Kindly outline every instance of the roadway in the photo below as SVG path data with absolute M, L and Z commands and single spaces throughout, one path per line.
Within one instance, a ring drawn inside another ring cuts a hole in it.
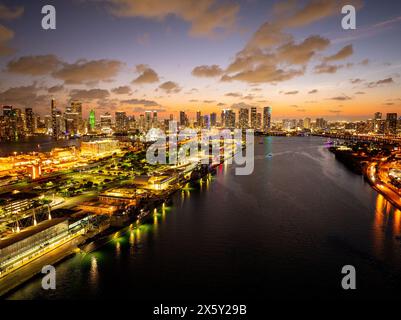
M 372 185 L 374 186 L 376 190 L 385 196 L 388 201 L 389 201 L 399 209 L 401 209 L 401 197 L 399 193 L 395 192 L 392 188 L 388 187 L 386 183 L 381 180 L 380 177 L 383 173 L 380 173 L 380 169 L 379 171 L 379 175 L 376 169 L 377 162 L 373 162 L 368 166 L 367 171 L 367 176 Z

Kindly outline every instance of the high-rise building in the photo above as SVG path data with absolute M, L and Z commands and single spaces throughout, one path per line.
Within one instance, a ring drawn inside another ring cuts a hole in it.
M 100 116 L 100 124 L 102 131 L 109 131 L 111 129 L 112 125 L 112 117 L 110 113 L 106 112 L 105 114 Z
M 66 132 L 69 134 L 75 135 L 76 134 L 81 133 L 82 129 L 83 120 L 82 119 L 82 103 L 78 101 L 72 101 L 69 106 L 66 107 L 66 112 L 65 110 L 64 116 L 66 123 Z
M 146 130 L 150 129 L 152 124 L 152 111 L 145 111 L 145 118 L 146 126 Z
M 317 118 L 316 121 L 316 129 L 326 129 L 327 127 L 327 121 L 322 118 Z
M 262 126 L 262 115 L 261 113 L 257 113 L 257 120 L 256 129 L 257 129 L 259 130 Z
M 123 132 L 127 130 L 127 119 L 126 112 L 121 111 L 117 111 L 116 113 L 115 111 L 115 119 L 116 125 L 115 127 L 117 132 Z
M 221 114 L 222 124 L 223 127 L 232 128 L 236 127 L 235 126 L 235 113 L 233 110 L 229 109 L 223 109 Z
M 376 112 L 374 115 L 374 120 L 381 120 L 382 118 L 382 113 L 380 112 Z
M 257 108 L 255 107 L 251 107 L 251 121 L 250 119 L 251 123 L 251 128 L 253 129 L 257 129 Z
M 247 129 L 249 126 L 249 109 L 245 108 L 241 108 L 239 111 L 239 127 L 242 129 Z
M 210 114 L 210 125 L 211 127 L 215 127 L 217 123 L 217 114 L 214 112 Z
M 311 119 L 309 118 L 305 118 L 303 122 L 304 128 L 307 129 L 311 129 Z
M 89 128 L 90 132 L 94 132 L 95 131 L 96 123 L 95 112 L 92 108 L 92 110 L 90 110 L 89 117 Z
M 13 106 L 3 106 L 3 117 L 1 129 L 2 131 L 1 135 L 3 140 L 11 140 L 13 141 L 18 139 L 22 134 L 23 129 L 20 109 L 13 108 Z
M 209 129 L 210 129 L 210 119 L 209 115 L 204 115 L 202 118 L 202 127 Z
M 153 111 L 153 121 L 152 119 L 153 123 L 153 124 L 157 125 L 158 121 L 158 115 L 157 111 Z
M 386 118 L 386 133 L 388 134 L 395 135 L 397 131 L 397 113 L 387 113 Z
M 263 112 L 263 131 L 265 132 L 269 132 L 271 129 L 271 115 L 272 111 L 271 107 L 267 106 L 268 107 L 264 107 Z
M 202 127 L 203 125 L 203 120 L 202 118 L 201 111 L 197 111 L 196 114 L 196 126 L 198 127 Z
M 52 130 L 52 134 L 53 138 L 57 140 L 58 139 L 60 134 L 57 118 L 57 111 L 54 98 L 51 101 L 51 116 Z
M 35 122 L 34 118 L 33 109 L 31 108 L 25 108 L 25 113 L 26 127 L 27 131 L 29 134 L 33 134 L 35 130 Z
M 184 111 L 180 111 L 180 126 L 183 126 L 184 127 L 188 125 L 188 119 L 186 113 Z

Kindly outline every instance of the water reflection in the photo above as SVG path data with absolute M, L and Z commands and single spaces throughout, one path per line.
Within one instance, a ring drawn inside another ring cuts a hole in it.
M 382 258 L 385 255 L 389 248 L 393 246 L 396 237 L 400 235 L 401 219 L 401 211 L 395 208 L 385 199 L 383 195 L 377 193 L 375 212 L 374 223 L 373 227 L 374 237 L 374 250 L 377 255 Z
M 119 258 L 120 258 L 121 252 L 121 245 L 119 240 L 117 240 L 115 245 L 115 249 L 116 257 Z
M 90 272 L 89 277 L 90 275 L 90 281 L 92 285 L 97 284 L 98 282 L 98 275 L 99 277 L 98 270 L 98 263 L 97 259 L 95 255 L 92 255 L 90 265 Z

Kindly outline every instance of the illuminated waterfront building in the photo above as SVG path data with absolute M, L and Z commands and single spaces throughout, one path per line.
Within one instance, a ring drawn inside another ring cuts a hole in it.
M 309 118 L 305 118 L 303 122 L 303 125 L 305 129 L 311 129 L 311 119 Z
M 257 122 L 256 129 L 260 130 L 259 129 L 261 128 L 262 124 L 262 115 L 261 113 L 257 113 Z
M 113 153 L 119 151 L 119 148 L 118 141 L 109 139 L 104 139 L 106 140 L 91 141 L 87 142 L 82 142 L 81 145 L 81 155 L 94 156 L 100 156 Z
M 326 129 L 327 127 L 327 121 L 325 119 L 321 118 L 317 118 L 316 121 L 316 129 Z
M 54 99 L 52 99 L 51 102 L 51 121 L 52 135 L 55 140 L 56 140 L 59 138 L 60 132 L 59 128 L 60 129 L 58 124 L 57 117 L 58 116 Z
M 33 109 L 31 108 L 25 108 L 25 115 L 26 127 L 27 131 L 29 134 L 33 134 L 35 131 L 35 122 L 34 118 Z
M 256 129 L 257 127 L 257 108 L 255 107 L 251 107 L 251 112 L 250 116 L 251 126 L 252 129 Z
M 268 107 L 264 107 L 263 112 L 263 131 L 265 132 L 269 132 L 271 129 L 271 115 L 272 111 L 271 107 L 267 106 Z
M 235 112 L 232 111 L 234 110 L 228 109 L 223 109 L 221 114 L 221 118 L 222 126 L 225 127 L 230 128 L 234 128 L 235 126 Z
M 242 129 L 247 129 L 249 126 L 249 109 L 245 108 L 241 108 L 239 111 L 239 127 Z

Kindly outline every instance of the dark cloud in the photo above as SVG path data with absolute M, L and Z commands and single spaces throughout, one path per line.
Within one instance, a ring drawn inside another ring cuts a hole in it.
M 342 96 L 338 96 L 330 98 L 330 100 L 342 101 L 351 100 L 352 98 L 348 96 L 344 95 Z
M 144 113 L 145 111 L 149 111 L 150 110 L 143 107 L 138 106 L 133 108 L 133 112 Z M 156 108 L 152 107 L 151 111 L 162 112 L 166 112 L 166 109 L 158 107 Z
M 299 91 L 295 91 L 297 90 L 293 91 L 284 92 L 285 95 L 295 95 L 299 93 Z
M 10 29 L 0 24 L 0 56 L 5 56 L 13 54 L 15 51 L 15 50 L 9 47 L 8 44 L 9 41 L 14 38 L 14 32 Z
M 34 85 L 26 86 L 12 87 L 4 91 L 0 92 L 0 105 L 13 105 L 19 107 L 28 107 L 43 108 L 44 105 L 48 103 L 50 106 L 50 98 L 48 95 L 40 94 L 39 93 L 41 89 L 36 86 L 36 84 L 32 84 Z
M 56 93 L 64 90 L 64 86 L 62 85 L 55 85 L 57 86 L 53 86 L 49 88 L 48 89 L 48 93 Z
M 246 108 L 249 109 L 252 107 L 253 107 L 255 106 L 242 102 L 238 102 L 240 103 L 235 103 L 231 105 L 231 108 L 236 109 Z
M 384 79 L 373 82 L 370 82 L 368 85 L 369 88 L 373 88 L 378 86 L 390 84 L 394 83 L 394 82 L 393 78 L 389 77 L 389 78 Z
M 177 93 L 182 90 L 181 89 L 177 83 L 171 81 L 167 81 L 160 85 L 159 88 L 163 90 L 167 93 Z
M 35 76 L 40 76 L 48 74 L 54 72 L 62 65 L 62 61 L 61 61 L 54 55 L 39 55 L 37 56 L 24 56 L 17 59 L 12 60 L 7 64 L 6 71 L 19 74 Z
M 340 69 L 344 67 L 341 65 L 331 65 L 324 63 L 317 65 L 314 68 L 314 73 L 319 74 L 326 74 L 324 73 L 331 74 L 335 73 Z
M 173 15 L 191 24 L 190 34 L 196 36 L 212 35 L 221 30 L 230 30 L 235 27 L 236 19 L 239 9 L 239 5 L 235 3 L 223 3 L 213 0 L 204 1 L 194 0 L 170 0 L 167 2 L 164 0 L 154 0 L 147 2 L 140 0 L 111 0 L 111 11 L 114 15 L 126 17 L 142 17 L 152 19 L 161 20 L 171 15 Z
M 308 94 L 314 94 L 318 92 L 318 90 L 316 89 L 314 89 L 310 91 L 309 90 Z
M 230 93 L 226 93 L 225 96 L 234 97 L 242 97 L 242 94 L 241 93 L 233 92 L 228 92 Z
M 329 40 L 318 35 L 312 35 L 297 44 L 293 36 L 287 32 L 288 28 L 296 28 L 305 26 L 330 16 L 340 15 L 342 6 L 345 0 L 312 0 L 300 8 L 298 1 L 277 2 L 274 7 L 270 21 L 263 24 L 254 34 L 242 50 L 236 54 L 234 61 L 229 65 L 221 79 L 223 81 L 229 81 L 236 80 L 251 83 L 275 83 L 292 79 L 304 75 L 308 63 L 315 57 L 317 53 L 326 49 L 330 44 Z M 333 73 L 333 68 L 322 67 L 316 71 Z M 361 8 L 361 0 L 351 0 L 347 2 Z M 349 53 L 349 48 L 345 49 L 334 59 Z
M 76 100 L 81 100 L 86 101 L 91 100 L 102 99 L 106 99 L 110 94 L 108 90 L 102 89 L 91 89 L 87 90 L 83 89 L 75 89 L 70 92 L 70 95 L 71 99 Z
M 355 79 L 350 79 L 350 82 L 353 84 L 357 84 L 363 82 L 364 80 L 357 78 Z
M 292 64 L 300 64 L 302 65 L 310 61 L 317 51 L 325 50 L 331 42 L 327 39 L 317 35 L 314 35 L 307 38 L 299 44 L 292 42 L 284 45 L 278 49 L 278 54 L 277 58 L 282 61 Z
M 130 87 L 128 86 L 121 86 L 111 89 L 111 92 L 117 94 L 121 95 L 124 94 L 128 94 L 132 93 L 132 91 Z
M 109 81 L 117 75 L 124 63 L 116 60 L 101 59 L 103 60 L 93 60 L 89 61 L 85 60 L 80 60 L 73 64 L 69 64 L 65 63 L 62 68 L 53 73 L 53 75 L 55 78 L 63 80 L 67 84 L 81 84 L 96 83 L 100 81 Z
M 205 65 L 201 65 L 203 66 L 198 66 L 193 69 L 191 74 L 197 77 L 214 77 L 219 76 L 223 74 L 223 70 L 217 65 L 213 65 L 209 66 Z
M 326 62 L 330 62 L 335 61 L 342 60 L 347 58 L 353 54 L 353 47 L 352 45 L 348 45 L 344 47 L 339 51 L 335 54 L 331 56 L 324 58 L 325 63 Z
M 158 103 L 152 100 L 140 99 L 130 99 L 126 100 L 122 100 L 121 103 L 123 104 L 136 105 L 140 105 L 149 107 L 153 107 L 160 106 Z
M 148 66 L 143 64 L 140 64 L 136 66 L 136 72 L 140 74 L 137 78 L 132 81 L 132 83 L 136 84 L 140 84 L 151 83 L 159 82 L 159 77 L 157 73 L 152 69 Z

